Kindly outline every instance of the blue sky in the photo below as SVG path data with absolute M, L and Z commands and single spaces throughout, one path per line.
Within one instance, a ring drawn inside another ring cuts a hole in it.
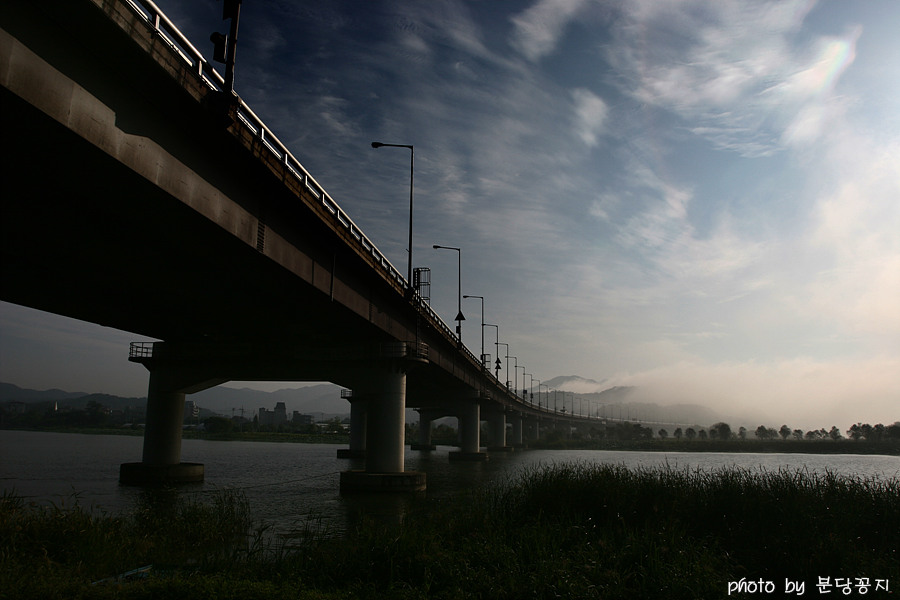
M 409 155 L 405 149 L 371 149 L 370 141 L 416 145 L 414 264 L 432 268 L 432 306 L 450 323 L 457 307 L 457 253 L 432 250 L 432 244 L 462 247 L 462 294 L 485 296 L 485 321 L 500 324 L 500 338 L 538 380 L 573 373 L 611 385 L 639 385 L 649 399 L 663 403 L 702 402 L 732 413 L 759 411 L 795 426 L 844 426 L 856 420 L 890 423 L 900 418 L 900 66 L 899 2 L 697 0 L 363 1 L 324 0 L 299 2 L 246 0 L 242 8 L 235 89 L 389 258 L 405 274 Z M 0 308 L 0 379 L 33 387 L 61 387 L 145 395 L 147 373 L 125 361 L 129 336 L 3 304 Z M 156 1 L 199 49 L 210 52 L 209 32 L 225 29 L 219 1 Z M 463 341 L 478 354 L 480 302 L 464 299 Z M 68 350 L 81 344 L 94 359 L 76 362 Z M 495 331 L 485 330 L 490 354 Z

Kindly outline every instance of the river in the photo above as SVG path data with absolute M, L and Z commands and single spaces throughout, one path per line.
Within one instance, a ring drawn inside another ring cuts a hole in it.
M 341 531 L 358 512 L 395 515 L 402 500 L 390 495 L 342 496 L 339 492 L 339 473 L 344 470 L 364 468 L 363 462 L 336 458 L 338 445 L 201 440 L 185 439 L 182 448 L 183 461 L 205 463 L 206 482 L 182 487 L 179 493 L 201 495 L 224 489 L 240 489 L 248 500 L 255 517 L 280 534 L 302 529 L 309 524 L 318 524 L 332 531 Z M 119 463 L 140 461 L 143 438 L 135 436 L 104 435 L 0 430 L 0 484 L 4 493 L 13 493 L 36 502 L 71 506 L 76 500 L 81 506 L 114 513 L 130 509 L 143 493 L 142 489 L 118 485 Z M 428 498 L 437 498 L 470 487 L 510 477 L 525 467 L 564 462 L 612 463 L 633 467 L 664 466 L 708 470 L 731 466 L 753 469 L 805 469 L 815 474 L 829 471 L 849 476 L 900 478 L 900 456 L 745 453 L 681 453 L 577 450 L 533 450 L 492 454 L 490 460 L 482 463 L 450 462 L 447 455 L 456 447 L 440 446 L 432 453 L 406 450 L 406 469 L 427 472 Z

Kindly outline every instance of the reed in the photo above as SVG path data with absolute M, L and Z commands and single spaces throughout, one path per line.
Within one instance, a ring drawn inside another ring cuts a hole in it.
M 728 583 L 742 578 L 804 581 L 810 594 L 819 576 L 889 580 L 892 592 L 900 583 L 900 482 L 793 471 L 765 472 L 733 468 L 712 472 L 677 469 L 629 469 L 618 465 L 560 464 L 526 470 L 506 481 L 444 499 L 411 501 L 401 525 L 363 519 L 339 538 L 314 524 L 290 544 L 266 544 L 241 494 L 229 492 L 190 501 L 149 496 L 128 516 L 101 515 L 78 506 L 37 507 L 7 494 L 0 501 L 0 598 L 108 597 L 125 598 L 529 598 L 725 598 Z M 93 581 L 145 564 L 154 564 L 150 576 L 130 583 L 91 585 Z

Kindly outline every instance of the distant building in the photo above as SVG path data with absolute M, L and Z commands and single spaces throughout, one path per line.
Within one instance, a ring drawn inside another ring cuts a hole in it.
M 183 420 L 185 421 L 199 416 L 200 407 L 192 400 L 186 400 L 184 407 Z
M 314 419 L 312 415 L 301 414 L 299 411 L 293 411 L 292 422 L 296 425 L 311 425 L 314 423 Z
M 258 422 L 260 426 L 277 426 L 287 423 L 286 407 L 284 402 L 278 402 L 275 406 L 274 410 L 268 410 L 264 408 L 260 408 L 258 414 Z

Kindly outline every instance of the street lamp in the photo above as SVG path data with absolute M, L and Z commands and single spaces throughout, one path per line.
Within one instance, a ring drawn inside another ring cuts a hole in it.
M 522 388 L 523 394 L 523 398 L 525 395 L 525 369 L 524 365 L 522 366 L 517 366 L 516 369 L 521 368 L 523 372 L 523 390 Z M 517 389 L 518 374 L 517 370 L 516 373 L 516 387 Z
M 533 385 L 534 381 L 533 374 L 523 372 L 523 396 L 525 396 L 526 400 L 530 400 L 530 403 L 533 404 L 533 391 L 531 393 L 529 399 L 528 390 L 525 386 L 524 376 L 527 375 L 530 381 L 530 385 L 529 387 L 533 390 Z
M 438 245 L 433 245 L 433 249 L 446 249 L 456 251 L 458 255 L 458 313 L 455 320 L 457 321 L 457 332 L 460 345 L 462 345 L 461 336 L 461 323 L 465 318 L 461 310 L 461 301 L 462 297 L 461 290 L 461 249 L 457 247 L 449 247 Z
M 481 300 L 481 360 L 483 368 L 485 368 L 484 336 L 484 297 L 475 295 L 464 295 L 463 298 L 467 299 L 472 298 Z
M 505 374 L 506 372 L 506 386 L 509 390 L 508 369 L 508 363 L 509 357 L 508 353 L 509 349 L 509 345 L 506 343 L 499 343 L 498 341 L 497 345 L 498 349 L 497 348 L 498 354 L 498 363 L 499 361 L 499 345 L 503 345 L 506 346 L 506 354 L 505 356 L 507 360 L 506 365 Z
M 413 279 L 412 275 L 413 271 L 413 211 L 414 153 L 414 145 L 392 144 L 377 142 L 371 142 L 372 148 L 393 147 L 407 148 L 411 151 L 410 160 L 410 188 L 408 246 L 408 269 L 407 284 L 409 288 L 410 299 L 413 297 Z
M 499 371 L 501 368 L 501 362 L 499 356 L 499 325 L 493 324 L 483 323 L 482 328 L 482 333 L 484 327 L 489 326 L 496 328 L 496 335 L 497 335 L 495 344 L 496 348 L 496 361 L 495 365 L 496 373 L 495 377 L 499 382 Z

